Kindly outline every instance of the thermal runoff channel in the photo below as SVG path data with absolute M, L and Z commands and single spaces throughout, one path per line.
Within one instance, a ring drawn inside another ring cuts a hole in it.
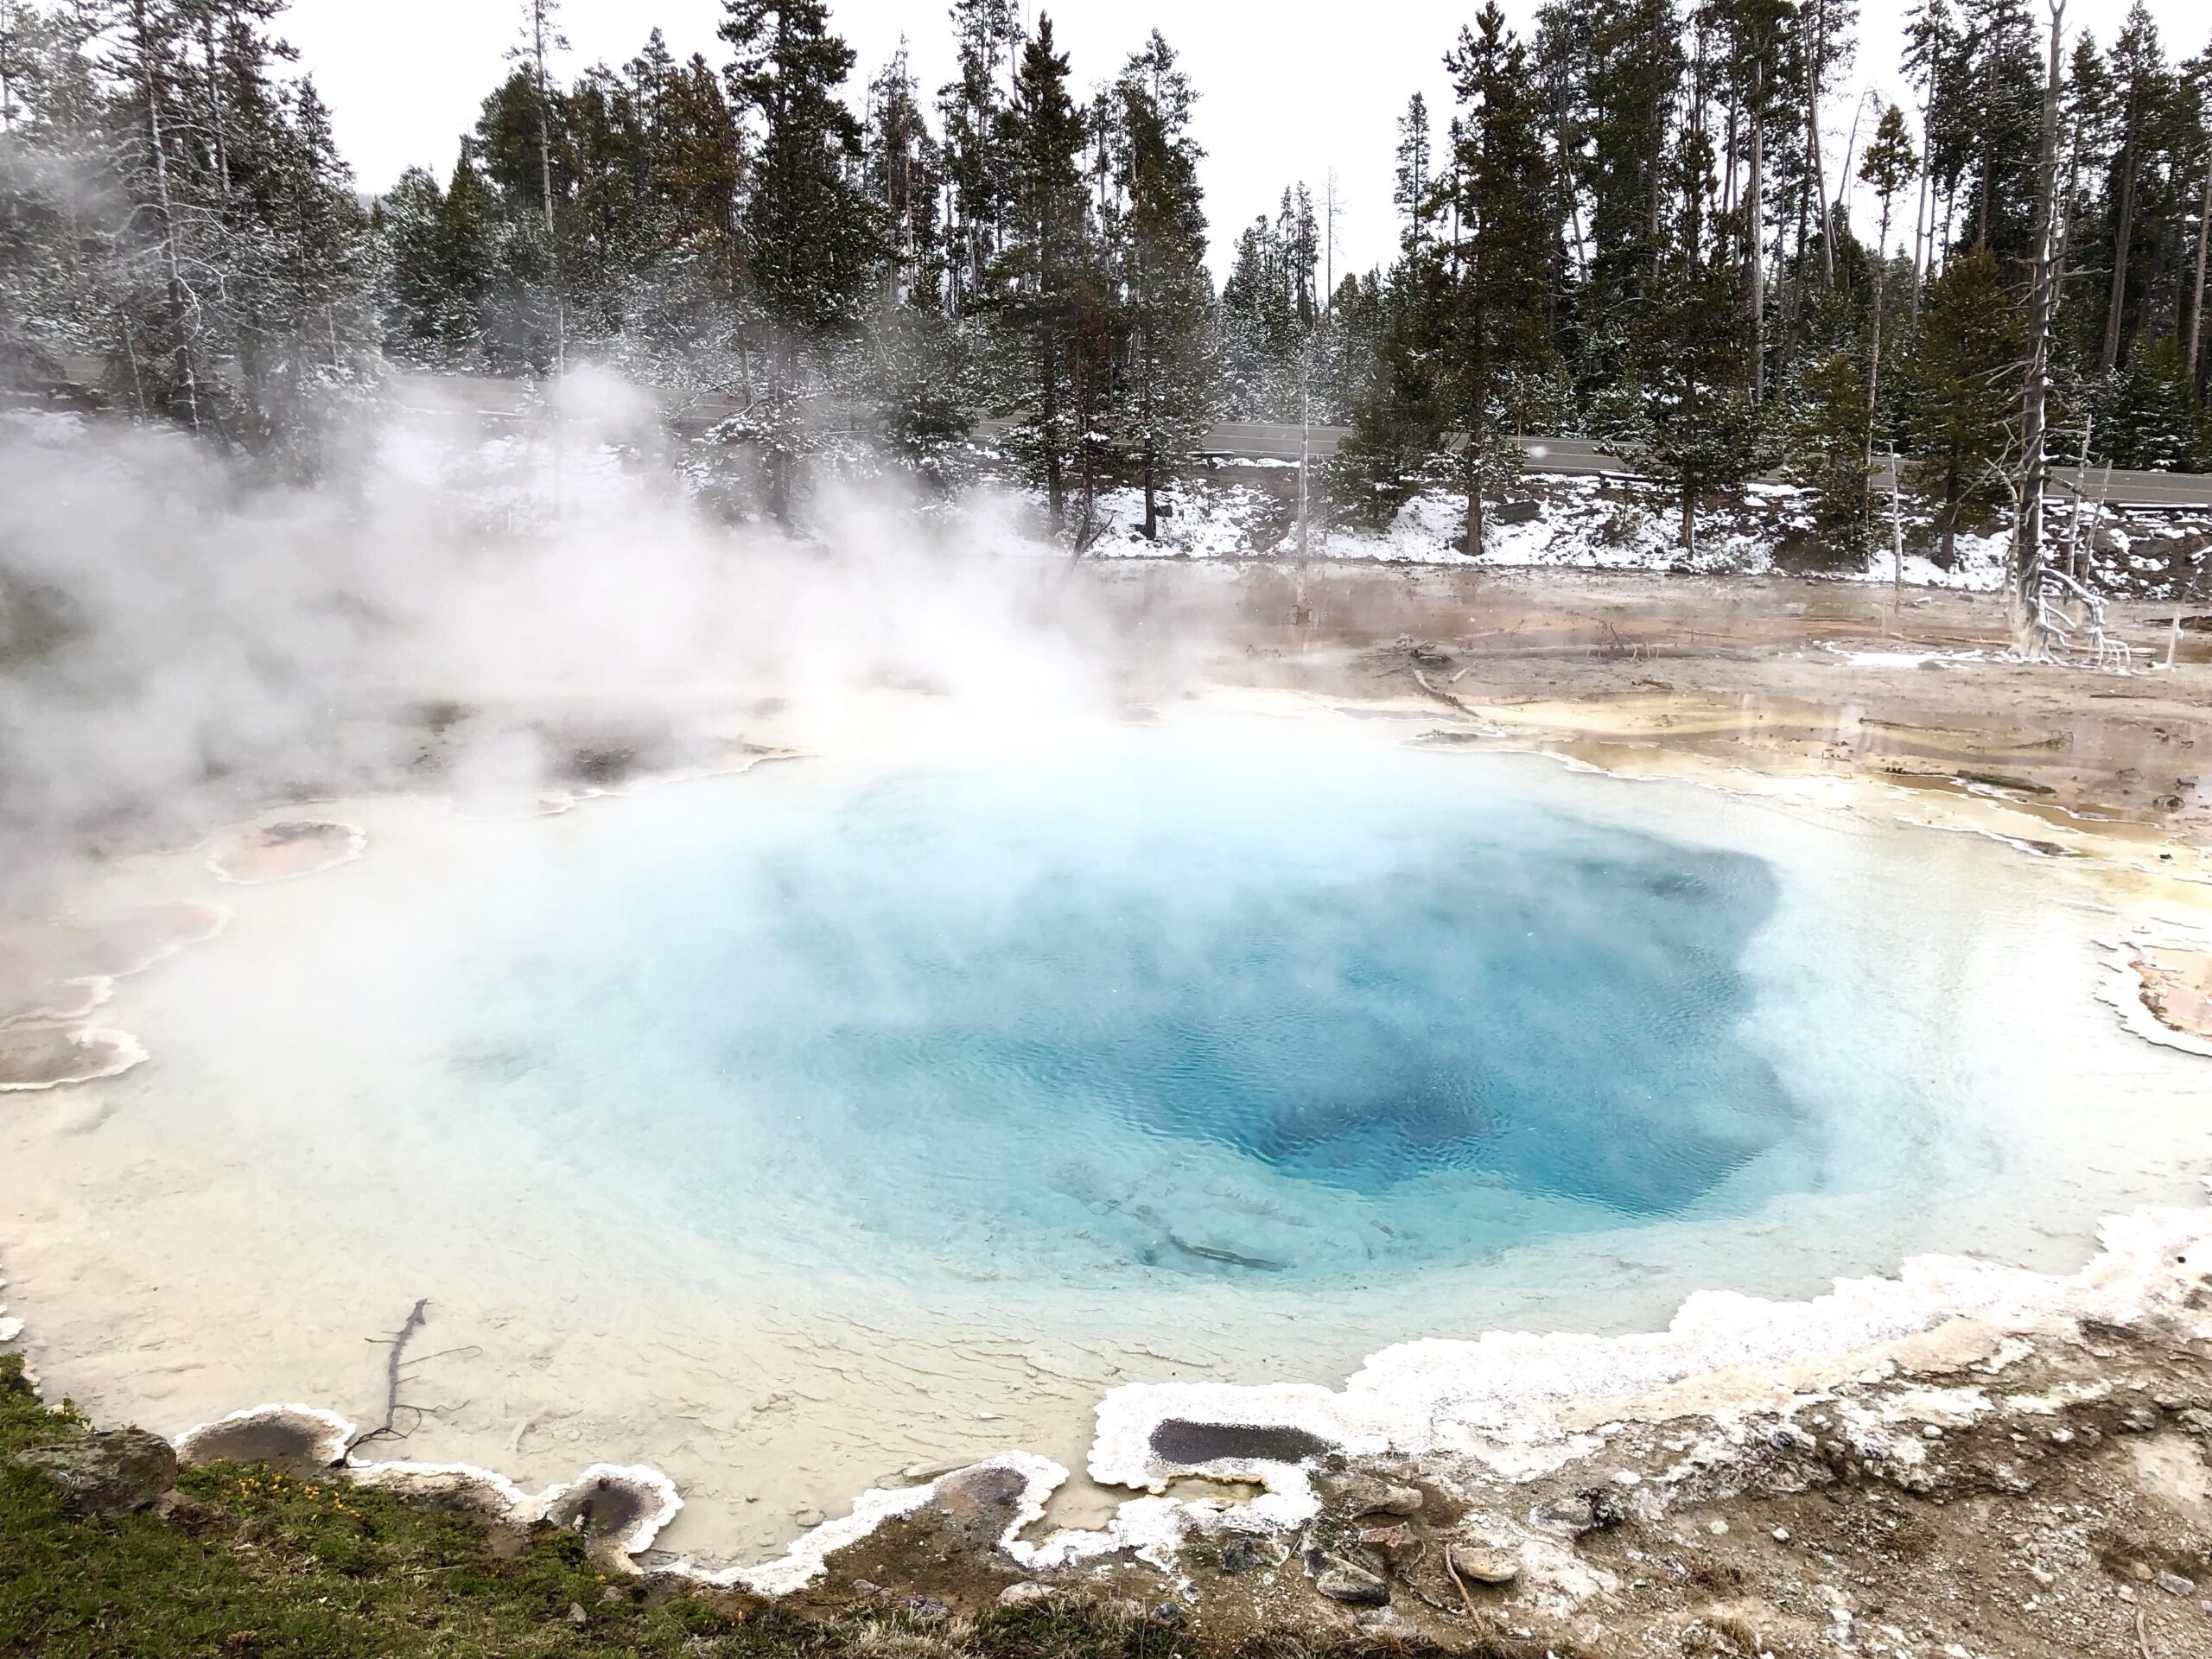
M 593 896 L 590 923 L 511 889 L 461 919 L 488 997 L 447 1004 L 454 1056 L 492 1097 L 671 1192 L 695 1225 L 744 1235 L 761 1177 L 849 1215 L 908 1270 L 933 1261 L 959 1271 L 1329 1274 L 1473 1255 L 1519 1237 L 1745 1203 L 1799 1114 L 1770 1061 L 1744 1041 L 1746 944 L 1775 910 L 1777 881 L 1764 861 L 1561 813 L 1491 770 L 1427 755 L 1368 762 L 1140 734 L 1079 755 L 850 779 L 797 777 L 704 810 L 678 794 L 634 813 L 625 834 L 580 844 L 556 887 Z

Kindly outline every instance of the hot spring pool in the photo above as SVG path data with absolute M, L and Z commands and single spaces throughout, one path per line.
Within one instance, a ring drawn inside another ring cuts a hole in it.
M 2148 1199 L 2187 1199 L 2208 1149 L 2204 1063 L 2129 1038 L 2093 996 L 2104 910 L 2089 886 L 1997 843 L 1768 799 L 1582 775 L 1536 758 L 1436 753 L 1315 721 L 1097 729 L 1014 753 L 801 762 L 595 803 L 558 820 L 471 823 L 423 801 L 371 806 L 369 856 L 326 876 L 228 893 L 237 917 L 216 944 L 125 988 L 111 1011 L 156 1057 L 139 1071 L 8 1116 L 8 1250 L 50 1372 L 79 1398 L 171 1431 L 255 1400 L 300 1397 L 375 1415 L 385 1335 L 419 1295 L 433 1308 L 419 1399 L 435 1408 L 407 1450 L 551 1479 L 595 1457 L 658 1463 L 686 1485 L 692 1544 L 757 1550 L 896 1472 L 1024 1446 L 1079 1465 L 1090 1404 L 1120 1380 L 1332 1380 L 1386 1343 L 1499 1327 L 1616 1330 L 1657 1325 L 1700 1286 L 1796 1297 L 1930 1249 L 2068 1268 L 2087 1257 L 2094 1218 Z
M 1779 901 L 1768 862 L 1574 811 L 1493 769 L 1388 752 L 1352 759 L 1151 736 L 1012 767 L 951 768 L 856 781 L 786 774 L 727 813 L 671 797 L 632 813 L 626 835 L 582 841 L 550 884 L 506 882 L 445 914 L 452 970 L 406 1016 L 422 1071 L 568 1148 L 701 1235 L 807 1265 L 901 1276 L 1161 1285 L 1191 1274 L 1365 1280 L 1475 1260 L 1511 1243 L 1673 1217 L 1738 1213 L 1820 1178 L 1816 1124 L 1749 1027 L 1758 991 L 1747 955 Z M 792 1250 L 791 1210 L 837 1217 Z

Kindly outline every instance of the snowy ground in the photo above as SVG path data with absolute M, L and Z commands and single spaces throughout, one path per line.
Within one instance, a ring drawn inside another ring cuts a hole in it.
M 1483 554 L 1471 559 L 1461 550 L 1465 505 L 1458 495 L 1430 491 L 1411 499 L 1386 530 L 1314 524 L 1308 543 L 1313 558 L 1469 567 L 1761 575 L 1783 570 L 1887 584 L 1896 575 L 1886 523 L 1878 525 L 1877 545 L 1861 567 L 1840 567 L 1818 557 L 1790 559 L 1814 530 L 1808 493 L 1787 485 L 1754 483 L 1740 502 L 1699 512 L 1697 552 L 1681 547 L 1679 512 L 1651 486 L 1592 477 L 1530 474 L 1520 480 L 1514 499 L 1491 505 Z M 1099 501 L 1109 526 L 1090 549 L 1095 556 L 1211 558 L 1287 555 L 1295 550 L 1294 495 L 1217 475 L 1185 482 L 1163 498 L 1173 507 L 1155 542 L 1141 536 L 1142 496 L 1136 490 L 1110 490 Z M 2092 585 L 2103 592 L 2139 597 L 2212 597 L 2212 512 L 2107 510 L 2101 526 L 2084 522 L 2080 535 Z M 2010 533 L 2002 527 L 1960 534 L 1948 569 L 1930 556 L 1928 518 L 1907 506 L 1904 583 L 1968 592 L 1993 592 L 2002 581 Z M 2074 530 L 2071 507 L 2053 501 L 2047 533 L 2053 556 L 2062 560 Z
M 1886 513 L 1878 512 L 1872 549 L 1861 566 L 1840 566 L 1815 550 L 1809 493 L 1784 484 L 1752 483 L 1738 500 L 1699 511 L 1695 553 L 1681 548 L 1679 511 L 1656 486 L 1622 479 L 1530 474 L 1519 480 L 1510 499 L 1491 504 L 1484 551 L 1472 559 L 1462 551 L 1465 503 L 1456 493 L 1429 490 L 1412 499 L 1384 530 L 1330 524 L 1317 486 L 1312 505 L 1307 554 L 1319 560 L 1476 568 L 1759 575 L 1783 572 L 1884 584 L 1896 579 Z M 748 494 L 729 448 L 715 444 L 669 454 L 655 426 L 624 406 L 557 445 L 513 426 L 470 442 L 448 424 L 397 420 L 380 431 L 372 451 L 383 481 L 439 494 L 483 531 L 527 531 L 565 513 L 620 515 L 643 498 L 666 507 L 686 497 L 712 508 Z M 1237 464 L 1209 470 L 1162 490 L 1157 539 L 1143 536 L 1143 493 L 1128 486 L 1107 489 L 1095 504 L 1100 527 L 1086 550 L 1091 557 L 1224 560 L 1289 557 L 1298 548 L 1295 469 L 1287 464 Z M 1058 554 L 1065 543 L 1048 533 L 1040 492 L 997 482 L 1002 463 L 981 448 L 963 454 L 956 470 L 968 482 L 949 500 L 932 490 L 899 483 L 873 457 L 842 451 L 818 456 L 813 503 L 832 527 L 861 514 L 880 527 L 888 509 L 982 551 L 1011 555 Z M 2089 586 L 2113 596 L 2212 601 L 2212 511 L 2110 509 L 2077 528 Z M 2009 536 L 2002 524 L 1960 534 L 1950 566 L 1936 562 L 1928 518 L 1906 503 L 1904 585 L 1986 593 L 2001 585 Z M 0 437 L 50 448 L 79 443 L 91 429 L 81 416 L 0 409 Z M 2047 543 L 2063 567 L 2078 533 L 2071 503 L 2052 499 Z

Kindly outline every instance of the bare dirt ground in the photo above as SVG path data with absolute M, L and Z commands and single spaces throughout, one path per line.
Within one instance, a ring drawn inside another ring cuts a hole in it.
M 2096 812 L 2192 841 L 2212 826 L 2212 798 L 2196 793 L 2212 713 L 2212 634 L 2182 632 L 2172 669 L 2164 667 L 2174 607 L 2139 602 L 2113 607 L 2116 629 L 2134 645 L 2140 671 L 2120 675 L 2008 662 L 2002 603 L 1993 595 L 1907 590 L 1898 607 L 1887 588 L 1844 582 L 1548 573 L 1522 575 L 1389 567 L 1325 566 L 1301 580 L 1290 567 L 1122 565 L 1087 572 L 1132 641 L 1198 639 L 1216 642 L 1205 660 L 1167 659 L 1207 680 L 1353 698 L 1426 698 L 1444 718 L 1531 736 L 1599 766 L 1632 753 L 1684 753 L 1749 769 L 1875 775 L 1940 790 L 1993 789 L 2049 809 Z M 1141 696 L 1148 676 L 1135 669 L 1130 689 Z

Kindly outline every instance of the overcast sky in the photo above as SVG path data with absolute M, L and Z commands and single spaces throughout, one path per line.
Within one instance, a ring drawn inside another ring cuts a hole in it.
M 1217 264 L 1242 225 L 1277 201 L 1286 183 L 1303 178 L 1319 198 L 1332 168 L 1338 179 L 1338 271 L 1367 267 L 1387 257 L 1394 245 L 1389 200 L 1395 120 L 1416 87 L 1441 111 L 1450 99 L 1440 61 L 1477 0 L 1339 0 L 1331 4 L 1186 0 L 1149 7 L 1126 0 L 1065 0 L 1050 10 L 1080 86 L 1106 80 L 1154 23 L 1179 51 L 1202 97 L 1196 118 Z M 445 172 L 518 31 L 518 0 L 296 0 L 281 24 L 333 109 L 339 137 L 366 189 L 382 190 L 412 163 Z M 565 0 L 569 71 L 603 59 L 616 65 L 632 55 L 658 23 L 679 56 L 700 50 L 719 65 L 719 0 Z M 943 3 L 832 0 L 834 22 L 860 54 L 855 84 L 862 87 L 906 35 L 922 84 L 931 90 L 950 77 L 950 55 Z M 1848 92 L 1833 99 L 1823 124 L 1838 151 L 1849 141 L 1860 93 L 1868 85 L 1905 103 L 1896 69 L 1897 25 L 1910 0 L 1864 0 L 1860 52 Z M 2202 51 L 2212 31 L 2207 0 L 2146 0 L 2176 58 Z M 2068 20 L 2108 42 L 2127 0 L 2071 0 Z M 1535 0 L 1506 0 L 1510 16 L 1523 23 Z

